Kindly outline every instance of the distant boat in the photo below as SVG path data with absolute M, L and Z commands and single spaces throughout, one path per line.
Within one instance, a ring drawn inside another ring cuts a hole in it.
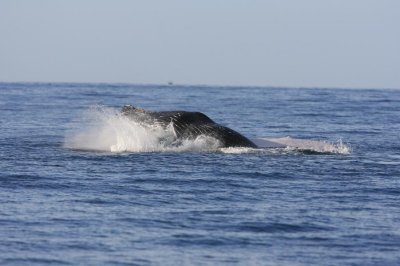
M 168 84 L 169 86 L 173 86 L 175 84 L 171 81 L 169 81 Z

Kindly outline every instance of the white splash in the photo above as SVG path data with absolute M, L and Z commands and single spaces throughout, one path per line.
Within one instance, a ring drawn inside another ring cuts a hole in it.
M 290 150 L 307 151 L 319 153 L 344 154 L 351 154 L 352 150 L 350 146 L 343 143 L 343 142 L 340 138 L 336 143 L 332 143 L 325 141 L 319 140 L 315 140 L 299 139 L 288 137 L 283 137 L 281 138 L 270 138 L 264 139 L 268 141 L 286 146 L 285 149 Z
M 202 151 L 217 150 L 220 144 L 219 141 L 211 137 L 203 136 L 199 136 L 193 140 L 184 140 L 177 142 L 172 125 L 170 125 L 165 128 L 159 125 L 151 125 L 130 119 L 119 112 L 111 108 L 106 108 L 97 106 L 89 109 L 76 121 L 71 125 L 72 127 L 66 135 L 64 143 L 64 147 L 77 150 L 101 151 L 117 153 L 124 152 L 156 152 L 167 151 L 171 152 L 194 151 Z
M 220 148 L 219 151 L 223 153 L 230 154 L 236 154 L 253 153 L 258 153 L 264 151 L 264 149 L 255 148 L 241 147 L 228 147 L 224 148 Z

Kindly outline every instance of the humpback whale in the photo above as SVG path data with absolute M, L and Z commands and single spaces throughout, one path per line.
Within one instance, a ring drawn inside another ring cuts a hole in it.
M 218 140 L 223 148 L 230 147 L 244 147 L 257 148 L 258 146 L 250 140 L 244 136 L 230 128 L 221 125 L 215 122 L 206 115 L 200 112 L 176 111 L 167 111 L 157 112 L 146 110 L 129 105 L 125 105 L 122 109 L 121 113 L 130 118 L 150 124 L 160 125 L 165 128 L 169 125 L 172 124 L 177 139 L 194 139 L 201 135 L 210 136 Z

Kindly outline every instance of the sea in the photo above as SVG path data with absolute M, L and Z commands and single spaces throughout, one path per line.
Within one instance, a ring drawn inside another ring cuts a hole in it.
M 280 88 L 270 87 L 247 87 L 74 83 L 0 83 L 0 265 L 400 265 L 400 90 L 382 89 Z M 211 138 L 203 136 L 174 145 L 161 141 L 171 135 L 171 129 L 143 126 L 121 116 L 120 109 L 127 104 L 153 111 L 180 110 L 202 112 L 218 123 L 233 129 L 250 138 L 264 139 L 282 145 L 260 148 L 222 148 Z

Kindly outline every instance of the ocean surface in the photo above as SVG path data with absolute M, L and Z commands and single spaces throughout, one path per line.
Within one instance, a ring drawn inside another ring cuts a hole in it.
M 238 87 L 175 86 L 117 84 L 19 83 L 0 83 L 0 265 L 294 265 L 400 265 L 400 90 L 303 89 Z M 221 149 L 211 139 L 201 138 L 183 143 L 179 146 L 169 146 L 159 141 L 164 132 L 159 128 L 145 128 L 121 117 L 118 112 L 125 103 L 155 111 L 182 110 L 203 112 L 216 121 L 252 138 L 262 138 L 283 143 L 285 147 L 260 149 L 238 148 Z

